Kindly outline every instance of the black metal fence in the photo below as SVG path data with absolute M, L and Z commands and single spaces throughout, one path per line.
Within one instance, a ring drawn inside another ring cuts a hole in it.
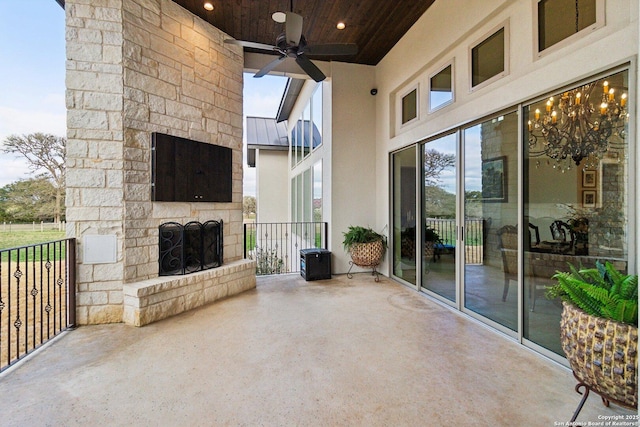
M 299 262 L 300 258 L 299 253 L 300 249 L 319 248 L 327 249 L 328 222 L 291 222 L 289 223 L 244 223 L 244 259 L 254 259 L 257 263 L 256 270 L 257 275 L 281 274 L 299 272 L 300 268 Z
M 465 262 L 469 264 L 482 264 L 484 254 L 483 249 L 485 242 L 485 229 L 484 231 L 485 220 L 481 218 L 465 218 Z M 440 239 L 442 244 L 448 247 L 454 247 L 456 243 L 456 227 L 454 219 L 426 218 L 426 225 L 436 231 Z
M 76 242 L 74 238 L 55 241 L 4 250 L 0 251 L 0 372 L 63 331 L 75 326 L 75 258 Z

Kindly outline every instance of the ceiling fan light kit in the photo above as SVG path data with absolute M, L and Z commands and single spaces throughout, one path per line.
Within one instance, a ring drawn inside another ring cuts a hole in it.
M 286 20 L 286 14 L 283 12 L 274 12 L 272 15 L 273 22 L 274 21 L 278 23 L 284 23 Z
M 302 33 L 303 25 L 303 16 L 292 12 L 276 12 L 272 14 L 272 19 L 276 22 L 285 24 L 285 31 L 276 38 L 276 42 L 274 46 L 261 43 L 228 39 L 223 41 L 226 43 L 239 45 L 244 47 L 268 51 L 276 53 L 280 56 L 269 63 L 256 73 L 253 77 L 261 77 L 267 74 L 288 58 L 294 59 L 300 68 L 310 77 L 317 82 L 323 81 L 326 77 L 318 67 L 308 58 L 306 54 L 317 56 L 354 55 L 358 52 L 357 46 L 353 44 L 331 44 L 309 45 Z

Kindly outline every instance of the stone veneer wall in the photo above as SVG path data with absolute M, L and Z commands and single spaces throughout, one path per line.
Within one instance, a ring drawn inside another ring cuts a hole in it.
M 219 219 L 224 220 L 225 263 L 239 260 L 242 255 L 242 86 L 243 60 L 241 50 L 223 45 L 224 34 L 169 0 L 67 0 L 65 5 L 67 32 L 67 205 L 68 235 L 79 239 L 77 316 L 79 324 L 121 322 L 123 315 L 123 285 L 156 278 L 158 271 L 158 226 L 161 222 Z M 233 203 L 152 203 L 150 199 L 150 142 L 153 131 L 165 133 L 233 148 Z M 115 236 L 117 253 L 115 262 L 89 264 L 83 260 L 84 238 L 87 234 Z

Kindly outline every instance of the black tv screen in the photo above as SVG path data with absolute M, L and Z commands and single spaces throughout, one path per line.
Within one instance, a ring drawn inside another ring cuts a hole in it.
M 232 152 L 230 148 L 199 142 L 184 138 L 153 132 L 152 137 L 152 193 L 151 197 L 152 201 L 201 202 L 232 202 Z

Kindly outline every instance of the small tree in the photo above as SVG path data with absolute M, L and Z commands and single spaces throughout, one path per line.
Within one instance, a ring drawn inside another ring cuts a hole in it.
M 243 214 L 246 216 L 257 213 L 256 212 L 256 198 L 252 196 L 244 196 L 243 199 Z
M 50 180 L 55 190 L 54 221 L 60 222 L 62 214 L 62 206 L 63 194 L 65 186 L 65 156 L 66 138 L 44 133 L 35 133 L 27 135 L 11 135 L 5 138 L 3 152 L 18 154 L 27 160 L 29 168 L 33 173 L 44 172 L 38 177 L 45 177 Z
M 423 170 L 425 185 L 430 186 L 438 186 L 438 182 L 440 181 L 440 175 L 444 170 L 455 166 L 455 155 L 442 153 L 434 149 L 426 149 L 424 155 L 424 168 Z
M 27 180 L 20 180 L 7 185 L 0 189 L 0 209 L 3 214 L 3 220 L 22 222 L 40 221 L 53 219 L 56 191 L 53 185 L 49 179 L 44 177 L 40 177 Z

